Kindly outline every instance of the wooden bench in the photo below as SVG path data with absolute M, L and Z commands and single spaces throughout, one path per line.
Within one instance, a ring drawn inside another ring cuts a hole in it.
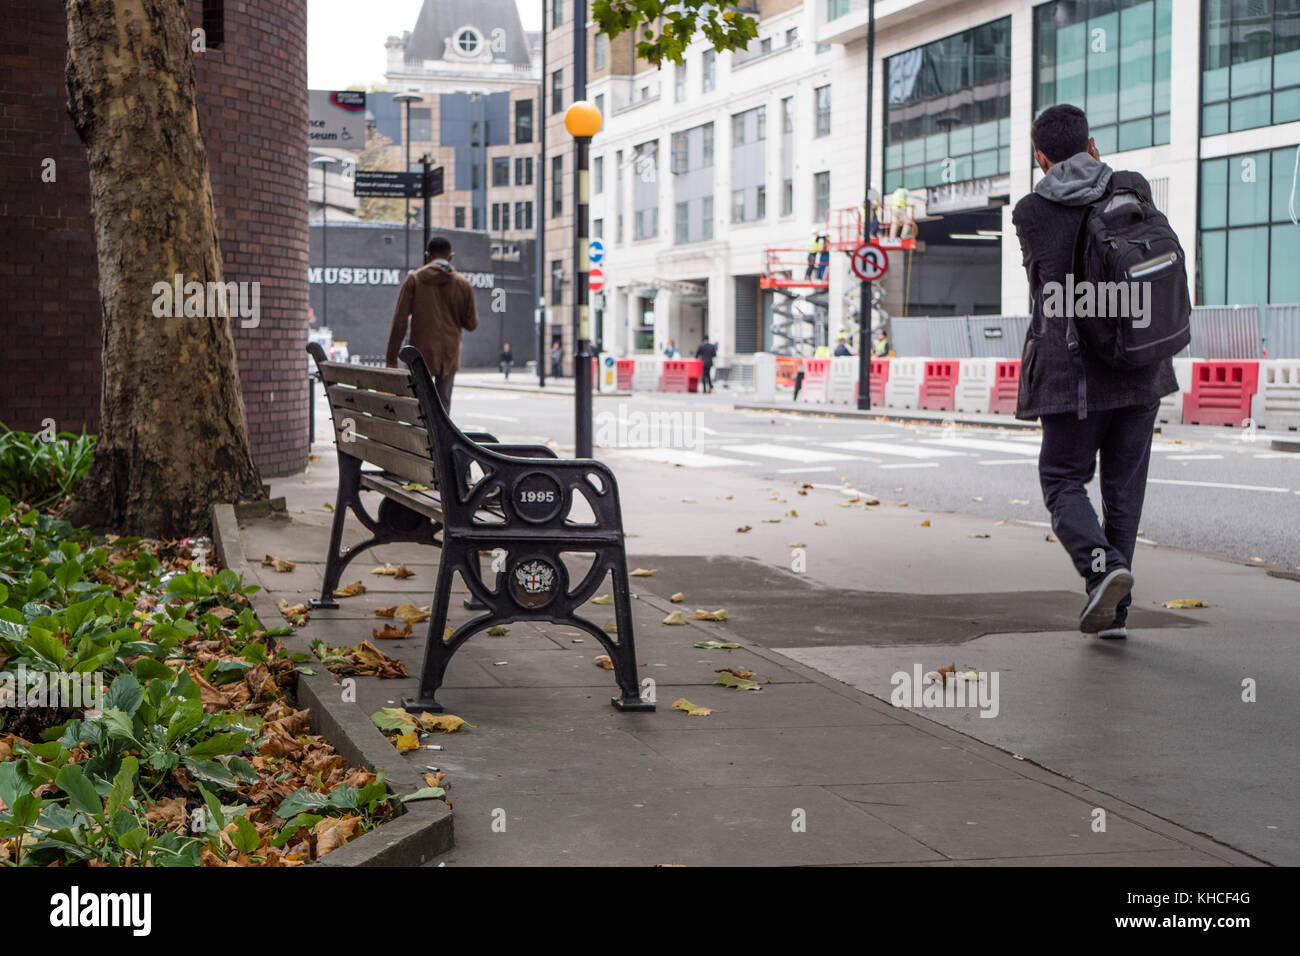
M 408 369 L 384 369 L 329 362 L 318 344 L 309 345 L 329 399 L 338 450 L 339 484 L 322 592 L 313 607 L 338 608 L 333 596 L 346 566 L 361 553 L 379 544 L 408 541 L 442 548 L 418 695 L 402 702 L 409 709 L 442 711 L 436 697 L 450 659 L 469 637 L 492 626 L 526 619 L 575 626 L 595 638 L 608 651 L 621 695 L 611 701 L 620 710 L 654 710 L 654 704 L 640 698 L 623 530 L 616 483 L 612 473 L 601 461 L 558 459 L 547 446 L 506 444 L 485 433 L 464 433 L 452 422 L 435 391 L 429 371 L 417 349 L 407 345 L 399 354 Z M 607 577 L 611 577 L 616 632 L 612 634 L 578 613 Z M 458 573 L 473 596 L 470 607 L 485 610 L 444 637 L 454 578 Z M 342 546 L 343 527 L 350 510 L 371 535 L 350 549 Z M 361 501 L 363 491 L 383 496 L 373 517 Z M 584 554 L 593 557 L 589 568 L 572 576 L 569 563 L 580 563 Z M 484 577 L 479 559 L 482 552 L 491 555 L 491 583 Z

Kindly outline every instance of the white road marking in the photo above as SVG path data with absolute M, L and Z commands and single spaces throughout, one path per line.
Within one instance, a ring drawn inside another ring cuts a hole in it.
M 834 461 L 848 461 L 855 460 L 855 456 L 826 452 L 821 452 L 805 448 L 795 448 L 769 443 L 757 443 L 753 444 L 728 446 L 728 451 L 770 458 L 807 463 Z
M 474 412 L 475 419 L 483 419 L 507 422 L 514 423 L 519 421 L 518 417 L 507 416 L 487 414 L 479 412 Z
M 1219 454 L 1185 454 L 1183 455 L 1168 455 L 1165 460 L 1172 461 L 1187 461 L 1210 460 L 1222 460 L 1224 456 Z
M 880 469 L 903 469 L 926 468 L 938 468 L 940 463 L 932 461 L 926 462 L 915 462 L 884 464 L 880 465 Z
M 779 469 L 774 473 L 781 474 L 832 472 L 838 470 L 831 466 L 826 466 L 810 467 L 804 466 L 795 468 Z
M 1007 454 L 1037 455 L 1039 451 L 1037 447 L 1031 447 L 1026 443 L 1003 440 L 964 438 L 947 438 L 943 439 L 923 439 L 924 444 L 935 444 L 947 447 L 968 449 L 982 451 L 992 451 Z
M 979 465 L 990 466 L 1013 465 L 1027 464 L 1036 465 L 1037 463 L 1033 458 L 1018 458 L 1015 459 L 982 460 L 978 462 Z
M 706 468 L 736 466 L 741 467 L 756 464 L 755 462 L 729 458 L 681 449 L 665 448 L 649 448 L 645 449 L 618 449 L 619 453 L 652 462 L 665 463 L 687 467 Z
M 870 441 L 847 441 L 845 442 L 826 442 L 827 447 L 863 452 L 879 455 L 893 455 L 921 459 L 928 459 L 946 457 L 963 457 L 962 452 L 926 448 L 911 444 L 882 444 Z
M 1259 491 L 1277 493 L 1288 493 L 1292 489 L 1281 487 L 1263 486 L 1229 483 L 1153 478 L 1148 478 L 1149 483 L 1154 483 L 1189 486 L 1240 490 Z

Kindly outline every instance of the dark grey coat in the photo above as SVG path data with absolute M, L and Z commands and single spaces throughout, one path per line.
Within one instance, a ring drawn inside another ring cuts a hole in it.
M 1150 185 L 1137 172 L 1115 172 L 1083 152 L 1053 167 L 1035 189 L 1017 203 L 1012 217 L 1022 249 L 1023 262 L 1033 295 L 1033 316 L 1023 349 L 1016 417 L 1029 421 L 1048 414 L 1077 411 L 1077 378 L 1066 344 L 1066 318 L 1046 318 L 1043 308 L 1043 286 L 1052 281 L 1064 283 L 1066 274 L 1073 269 L 1074 245 L 1086 206 L 1104 193 L 1110 180 L 1133 188 L 1149 202 L 1151 198 Z M 1088 412 L 1147 404 L 1179 389 L 1169 358 L 1142 370 L 1118 371 L 1084 354 Z

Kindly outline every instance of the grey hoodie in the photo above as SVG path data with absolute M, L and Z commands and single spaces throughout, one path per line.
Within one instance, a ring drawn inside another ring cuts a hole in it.
M 1104 194 L 1113 172 L 1111 168 L 1084 151 L 1052 166 L 1035 188 L 1034 192 L 1046 199 L 1069 206 L 1082 206 L 1094 202 Z

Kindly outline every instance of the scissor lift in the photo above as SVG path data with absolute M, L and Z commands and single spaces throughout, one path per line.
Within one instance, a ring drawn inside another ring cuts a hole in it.
M 818 347 L 827 344 L 827 293 L 830 278 L 824 273 L 818 278 L 815 265 L 811 276 L 808 267 L 808 251 L 790 248 L 773 248 L 765 250 L 763 271 L 760 277 L 760 288 L 773 291 L 772 322 L 773 352 L 782 355 L 813 355 Z

